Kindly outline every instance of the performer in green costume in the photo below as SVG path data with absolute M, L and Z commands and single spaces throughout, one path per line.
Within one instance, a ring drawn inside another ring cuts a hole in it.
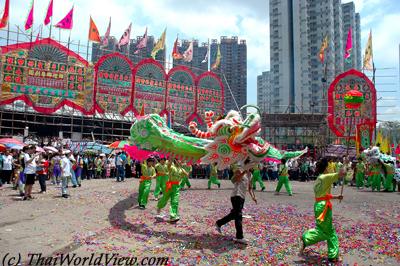
M 220 180 L 219 182 L 218 178 L 217 163 L 215 163 L 211 165 L 211 169 L 210 176 L 208 183 L 208 189 L 211 189 L 211 184 L 215 184 L 219 186 L 217 187 L 220 188 Z
M 371 164 L 370 173 L 372 182 L 371 187 L 372 185 L 372 191 L 373 191 L 377 190 L 378 192 L 380 191 L 382 179 L 381 174 L 381 166 L 379 162 L 378 162 Z
M 265 186 L 262 180 L 259 166 L 258 164 L 257 166 L 253 168 L 252 179 L 252 184 L 253 190 L 256 190 L 256 183 L 258 182 L 260 185 L 262 191 L 266 190 L 265 189 Z
M 390 162 L 386 163 L 383 164 L 386 170 L 386 177 L 384 186 L 386 192 L 393 192 L 395 189 L 393 185 L 394 176 L 395 172 L 394 162 L 388 161 Z
M 176 222 L 180 220 L 178 209 L 179 204 L 179 200 L 180 182 L 182 178 L 188 175 L 188 174 L 182 167 L 179 161 L 175 159 L 173 164 L 169 160 L 168 165 L 169 178 L 166 184 L 166 192 L 158 202 L 157 209 L 157 218 L 164 218 L 161 214 L 161 210 L 165 207 L 170 199 L 170 222 Z
M 156 186 L 155 190 L 154 191 L 154 197 L 155 197 L 157 201 L 160 193 L 164 194 L 165 193 L 166 183 L 168 180 L 168 167 L 166 164 L 166 160 L 165 158 L 161 158 L 159 163 L 156 164 L 155 169 L 157 173 Z
M 356 166 L 356 184 L 357 188 L 362 188 L 364 185 L 365 174 L 365 170 L 366 168 L 364 163 L 361 157 L 359 159 L 358 157 L 358 162 Z
M 150 191 L 152 181 L 151 180 L 156 177 L 156 173 L 154 167 L 155 163 L 155 159 L 153 158 L 149 158 L 148 157 L 147 162 L 148 163 L 144 162 L 141 164 L 141 169 L 142 175 L 140 179 L 139 192 L 138 201 L 140 210 L 141 209 L 145 209 L 146 206 L 148 201 L 148 198 Z
M 334 173 L 328 174 L 327 171 L 328 162 L 326 158 L 322 158 L 317 164 L 317 169 L 318 177 L 315 182 L 314 187 L 315 199 L 314 210 L 316 227 L 305 232 L 300 239 L 301 246 L 300 249 L 300 255 L 303 255 L 304 248 L 322 241 L 327 241 L 328 247 L 328 257 L 329 261 L 337 261 L 339 257 L 339 240 L 332 222 L 332 206 L 331 199 L 337 199 L 342 200 L 344 196 L 335 196 L 331 195 L 331 188 L 333 183 L 338 181 L 339 177 L 342 178 L 345 174 L 345 170 L 341 169 L 339 173 Z
M 275 194 L 278 195 L 282 187 L 282 185 L 284 185 L 287 192 L 288 192 L 289 196 L 292 196 L 292 190 L 290 182 L 289 184 L 289 179 L 288 168 L 286 164 L 286 159 L 282 159 L 279 168 L 279 179 Z
M 366 181 L 365 187 L 372 187 L 373 177 L 371 173 L 372 167 L 371 163 L 368 163 L 368 161 L 366 166 L 367 172 L 367 183 Z
M 183 189 L 184 189 L 185 185 L 189 188 L 191 188 L 191 184 L 189 180 L 189 176 L 192 171 L 192 166 L 185 164 L 184 163 L 183 168 L 188 174 L 188 175 L 183 177 L 181 182 L 180 184 L 180 188 Z

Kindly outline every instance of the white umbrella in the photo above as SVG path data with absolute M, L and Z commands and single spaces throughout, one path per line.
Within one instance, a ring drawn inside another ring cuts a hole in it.
M 51 146 L 47 146 L 43 148 L 45 149 L 44 150 L 50 151 L 53 152 L 57 152 L 59 151 L 55 148 Z
M 44 153 L 46 151 L 42 148 L 37 146 L 36 148 L 36 152 Z
M 38 145 L 38 142 L 35 141 L 30 139 L 27 139 L 27 141 L 26 139 L 24 143 L 30 145 Z
M 62 152 L 62 154 L 66 155 L 71 153 L 71 151 L 67 149 L 64 149 Z

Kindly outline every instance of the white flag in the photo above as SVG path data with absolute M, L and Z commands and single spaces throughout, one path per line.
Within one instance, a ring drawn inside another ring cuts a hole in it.
M 185 52 L 184 52 L 183 56 L 183 60 L 186 62 L 191 62 L 193 58 L 193 40 L 189 45 L 189 46 Z
M 209 52 L 209 46 L 208 44 L 207 51 L 203 60 L 201 63 L 207 63 L 208 62 Z
M 126 29 L 124 33 L 121 37 L 118 44 L 118 47 L 120 50 L 121 46 L 129 44 L 130 38 L 131 29 L 132 23 L 130 23 L 129 27 Z

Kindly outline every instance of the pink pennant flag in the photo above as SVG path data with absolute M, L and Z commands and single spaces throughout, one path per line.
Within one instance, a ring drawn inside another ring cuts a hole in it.
M 345 55 L 344 57 L 347 62 L 349 62 L 351 59 L 352 43 L 352 31 L 350 26 L 348 33 L 346 45 L 345 51 Z
M 108 26 L 105 34 L 102 40 L 102 44 L 103 48 L 104 46 L 108 46 L 108 40 L 110 35 L 111 23 L 111 17 L 110 17 Z
M 53 0 L 50 0 L 50 1 L 47 11 L 46 16 L 44 21 L 44 25 L 48 25 L 50 23 L 52 15 L 53 15 Z
M 147 26 L 144 34 L 142 38 L 139 43 L 138 43 L 136 47 L 136 52 L 135 50 L 134 54 L 138 54 L 139 53 L 141 49 L 145 48 L 147 45 L 148 36 L 147 35 Z
M 121 48 L 121 46 L 126 45 L 129 43 L 130 39 L 131 27 L 132 23 L 130 23 L 129 27 L 126 29 L 124 33 L 121 37 L 118 44 L 118 48 Z
M 25 30 L 31 29 L 33 24 L 33 20 L 34 4 L 34 0 L 32 0 L 32 3 L 31 8 L 29 12 L 28 16 L 26 20 L 25 26 Z
M 73 26 L 73 11 L 74 7 L 72 7 L 72 8 L 69 12 L 62 20 L 58 22 L 55 26 L 56 27 L 63 29 L 67 29 L 71 30 Z

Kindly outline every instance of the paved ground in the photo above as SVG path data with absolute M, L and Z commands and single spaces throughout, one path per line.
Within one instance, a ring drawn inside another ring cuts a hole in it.
M 121 256 L 169 256 L 173 265 L 192 265 L 196 264 L 221 265 L 235 265 L 239 264 L 258 265 L 313 265 L 325 263 L 326 244 L 322 243 L 307 249 L 307 256 L 302 258 L 297 256 L 297 238 L 305 230 L 314 226 L 312 183 L 293 182 L 294 195 L 290 197 L 283 193 L 277 197 L 272 193 L 277 183 L 267 182 L 267 192 L 257 192 L 258 206 L 247 200 L 244 212 L 244 225 L 245 237 L 251 242 L 247 248 L 234 244 L 231 240 L 235 233 L 233 222 L 223 228 L 223 236 L 216 233 L 214 227 L 215 220 L 229 212 L 230 206 L 229 197 L 232 185 L 229 181 L 223 181 L 221 189 L 206 190 L 206 180 L 191 180 L 193 185 L 192 189 L 181 192 L 180 220 L 176 225 L 154 220 L 156 201 L 150 201 L 146 210 L 136 209 L 138 180 L 130 179 L 123 183 L 117 183 L 112 180 L 98 180 L 84 181 L 82 188 L 70 188 L 71 199 L 61 199 L 59 187 L 48 185 L 48 194 L 33 194 L 36 198 L 31 201 L 22 201 L 15 191 L 8 187 L 0 189 L 0 261 L 8 252 L 7 259 L 20 253 L 24 262 L 29 260 L 28 254 L 37 253 L 55 257 L 60 254 L 73 253 L 83 256 L 88 256 L 92 253 L 117 253 Z M 367 191 L 359 191 L 351 187 L 346 187 L 344 195 L 345 199 L 342 203 L 334 202 L 334 219 L 341 243 L 341 265 L 400 265 L 400 226 L 399 193 L 375 193 Z M 34 191 L 39 190 L 39 185 L 35 183 Z

